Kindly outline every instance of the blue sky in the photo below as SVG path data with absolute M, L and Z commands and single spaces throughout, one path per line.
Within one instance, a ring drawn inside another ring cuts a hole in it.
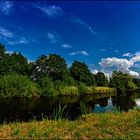
M 47 55 L 53 53 L 59 54 L 66 59 L 68 66 L 70 66 L 74 60 L 79 60 L 85 62 L 89 67 L 92 72 L 95 73 L 98 71 L 102 71 L 106 73 L 111 73 L 112 70 L 120 70 L 134 76 L 139 77 L 140 67 L 140 2 L 125 1 L 121 2 L 105 1 L 98 1 L 100 2 L 92 1 L 46 1 L 0 1 L 0 42 L 6 46 L 7 52 L 11 53 L 13 51 L 20 52 L 26 56 L 30 60 L 35 60 L 42 54 Z

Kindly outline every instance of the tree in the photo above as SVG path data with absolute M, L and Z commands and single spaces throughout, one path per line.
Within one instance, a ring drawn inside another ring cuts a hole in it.
M 4 74 L 8 73 L 9 69 L 9 58 L 10 58 L 9 54 L 6 54 L 5 51 L 5 46 L 1 44 L 0 45 L 0 75 L 4 75 Z
M 0 43 L 0 55 L 5 53 L 5 46 Z
M 47 56 L 43 55 L 37 59 L 33 66 L 32 71 L 31 77 L 35 80 L 37 80 L 43 76 L 44 76 L 48 75 L 47 76 L 54 80 L 63 80 L 68 74 L 67 66 L 65 60 L 60 56 L 56 54 L 51 54 Z
M 140 87 L 140 79 L 134 78 L 133 79 L 133 80 L 137 87 Z
M 120 72 L 114 71 L 112 75 L 112 78 L 110 80 L 109 86 L 112 87 L 116 88 L 118 91 L 123 92 L 126 90 L 133 89 L 136 87 L 135 83 L 133 82 L 133 78 L 129 75 L 121 72 L 119 71 Z
M 92 86 L 90 85 L 95 85 L 95 80 L 93 75 L 88 68 L 86 64 L 78 61 L 74 61 L 70 69 L 71 76 L 76 80 L 84 83 L 87 85 Z
M 9 69 L 9 71 L 10 73 L 15 72 L 19 74 L 26 75 L 28 75 L 30 69 L 30 65 L 29 65 L 27 60 L 26 57 L 24 57 L 21 53 L 17 53 L 15 52 L 11 54 L 10 59 L 9 66 L 10 64 Z
M 15 52 L 9 55 L 10 54 L 5 53 L 5 48 L 4 46 L 0 44 L 0 75 L 4 75 L 8 73 L 16 73 L 25 75 L 29 75 L 30 67 L 31 67 L 26 58 L 27 57 L 24 57 L 21 53 L 17 53 Z
M 103 72 L 99 72 L 95 75 L 96 85 L 99 86 L 107 86 L 108 84 L 108 80 Z

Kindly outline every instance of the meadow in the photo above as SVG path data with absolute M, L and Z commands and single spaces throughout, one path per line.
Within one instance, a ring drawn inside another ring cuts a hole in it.
M 15 122 L 7 124 L 5 123 L 0 125 L 0 138 L 11 139 L 30 139 L 34 138 L 41 139 L 90 139 L 140 139 L 140 110 L 132 110 L 128 112 L 103 113 L 105 114 L 89 114 L 81 116 L 78 120 L 72 121 L 71 121 L 64 119 L 52 120 L 44 119 L 43 121 L 39 121 L 33 120 L 29 122 Z

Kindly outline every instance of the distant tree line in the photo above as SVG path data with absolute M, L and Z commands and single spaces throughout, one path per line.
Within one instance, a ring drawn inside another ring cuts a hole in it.
M 64 92 L 77 92 L 77 89 L 74 87 L 97 87 L 95 86 L 104 87 L 114 87 L 119 90 L 121 91 L 127 89 L 132 89 L 140 86 L 140 81 L 139 79 L 135 79 L 128 75 L 121 72 L 113 72 L 112 76 L 108 82 L 108 80 L 103 72 L 98 72 L 97 74 L 93 74 L 85 63 L 78 61 L 75 60 L 70 68 L 68 68 L 65 59 L 61 57 L 62 56 L 56 54 L 42 55 L 34 62 L 29 62 L 26 57 L 21 54 L 22 53 L 17 53 L 15 52 L 11 54 L 5 53 L 6 51 L 4 45 L 0 44 L 0 92 L 1 96 L 8 96 L 9 94 L 15 96 L 23 96 L 21 95 L 28 96 L 33 95 L 35 96 L 39 94 L 44 95 L 48 94 L 49 95 L 58 94 L 56 93 L 61 91 L 60 90 Z M 64 89 L 65 86 L 65 90 Z

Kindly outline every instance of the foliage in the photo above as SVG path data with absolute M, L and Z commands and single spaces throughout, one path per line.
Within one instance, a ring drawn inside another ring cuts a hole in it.
M 28 97 L 31 96 L 38 96 L 39 94 L 39 92 L 37 84 L 36 84 L 32 82 L 31 81 L 28 77 L 16 74 L 12 74 L 10 75 L 6 75 L 0 78 L 0 96 L 2 97 L 6 97 L 21 96 L 21 97 L 24 96 Z
M 121 73 L 123 72 L 118 72 L 114 71 L 112 75 L 112 78 L 110 80 L 110 84 L 109 82 L 110 87 L 114 87 L 115 88 L 121 93 L 125 92 L 126 89 L 132 89 L 136 88 L 136 86 L 134 82 L 133 81 L 132 77 L 127 74 Z
M 104 73 L 102 72 L 98 72 L 95 76 L 96 84 L 97 86 L 101 86 L 106 87 L 108 84 L 108 80 Z
M 44 77 L 39 79 L 39 83 L 41 88 L 40 91 L 41 89 L 41 95 L 44 95 L 42 96 L 47 95 L 56 95 L 56 93 L 53 81 L 48 77 L 46 76 Z
M 79 92 L 77 87 L 75 86 L 60 86 L 59 89 L 60 95 L 79 95 Z
M 47 75 L 48 76 L 53 80 L 62 80 L 66 77 L 68 73 L 67 66 L 65 62 L 64 58 L 63 58 L 60 56 L 55 54 L 51 54 L 47 56 L 43 55 L 39 57 L 36 61 L 33 66 L 32 71 L 31 77 L 35 80 L 38 80 L 39 78 Z
M 133 80 L 136 86 L 139 87 L 140 87 L 140 79 L 133 78 Z
M 103 72 L 99 72 L 95 75 L 93 75 L 86 64 L 82 62 L 76 61 L 73 62 L 69 70 L 64 58 L 57 54 L 41 55 L 37 60 L 33 62 L 29 62 L 26 57 L 19 53 L 14 52 L 10 54 L 6 53 L 4 45 L 0 44 L 0 91 L 1 95 L 6 96 L 31 96 L 40 95 L 44 96 L 49 95 L 79 95 L 99 93 L 105 93 L 116 92 L 111 88 L 104 88 L 108 86 L 111 87 L 116 88 L 119 93 L 123 93 L 127 90 L 134 89 L 137 87 L 140 87 L 140 80 L 133 78 L 127 74 L 120 72 L 113 72 L 112 77 L 109 83 Z M 94 87 L 99 86 L 101 87 Z M 22 85 L 23 82 L 23 87 Z
M 93 75 L 88 68 L 86 64 L 78 61 L 74 61 L 70 69 L 71 76 L 76 80 L 84 83 L 89 86 L 91 85 L 95 85 L 95 79 Z

